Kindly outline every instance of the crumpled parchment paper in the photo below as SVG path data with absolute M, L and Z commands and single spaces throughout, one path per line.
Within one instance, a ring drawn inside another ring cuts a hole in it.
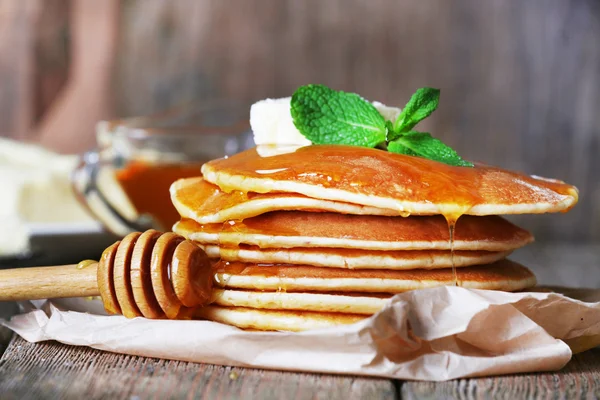
M 38 308 L 1 323 L 31 342 L 51 340 L 119 353 L 214 364 L 282 370 L 372 376 L 402 379 L 442 381 L 455 378 L 541 371 L 558 370 L 570 360 L 573 352 L 582 351 L 600 344 L 600 305 L 598 291 L 570 290 L 568 296 L 547 290 L 519 293 L 466 289 L 458 287 L 439 287 L 397 294 L 382 311 L 356 324 L 300 333 L 247 331 L 210 321 L 181 321 L 137 319 L 103 315 L 98 302 L 80 299 L 60 300 L 34 304 Z

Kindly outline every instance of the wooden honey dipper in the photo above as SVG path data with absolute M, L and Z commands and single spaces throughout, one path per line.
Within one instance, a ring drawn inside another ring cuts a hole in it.
M 174 233 L 163 233 L 153 230 L 149 230 L 142 233 L 136 232 L 128 235 L 105 250 L 102 255 L 100 261 L 85 261 L 78 264 L 71 265 L 0 270 L 0 301 L 12 301 L 55 298 L 92 296 L 100 295 L 106 310 L 112 314 L 121 314 L 129 318 L 141 316 L 153 319 L 177 319 L 188 318 L 196 307 L 208 304 L 211 298 L 213 276 L 211 264 L 205 252 L 193 243 Z

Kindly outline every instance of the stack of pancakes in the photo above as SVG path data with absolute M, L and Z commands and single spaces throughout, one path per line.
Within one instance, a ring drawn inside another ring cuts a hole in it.
M 256 149 L 207 163 L 202 168 L 203 177 L 183 179 L 171 185 L 171 198 L 182 218 L 172 230 L 199 244 L 214 261 L 215 290 L 212 304 L 198 311 L 200 317 L 250 329 L 275 330 L 305 330 L 358 321 L 380 310 L 394 294 L 410 290 L 445 285 L 457 285 L 469 288 L 515 291 L 535 286 L 535 276 L 525 267 L 506 259 L 507 254 L 533 241 L 533 235 L 495 214 L 537 213 L 565 211 L 577 203 L 577 189 L 560 181 L 528 176 L 486 166 L 454 167 L 421 158 L 394 154 L 381 150 L 336 145 L 332 146 L 306 146 L 285 154 L 261 157 Z

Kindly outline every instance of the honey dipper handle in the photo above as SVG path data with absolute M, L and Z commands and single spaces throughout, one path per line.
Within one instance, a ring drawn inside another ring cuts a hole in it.
M 97 280 L 97 263 L 93 263 L 82 268 L 78 268 L 78 264 L 58 266 L 25 268 L 0 270 L 0 301 L 13 301 L 56 298 L 91 296 L 99 295 Z

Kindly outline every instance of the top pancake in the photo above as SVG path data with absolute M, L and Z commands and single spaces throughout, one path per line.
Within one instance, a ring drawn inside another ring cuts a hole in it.
M 293 152 L 266 157 L 261 157 L 254 148 L 230 157 L 211 161 L 203 165 L 202 172 L 206 180 L 217 185 L 226 192 L 235 191 L 265 193 L 276 192 L 297 193 L 313 198 L 351 203 L 380 208 L 396 210 L 400 213 L 422 215 L 441 214 L 455 218 L 462 214 L 483 215 L 538 213 L 565 211 L 574 206 L 578 199 L 578 192 L 575 187 L 559 181 L 525 175 L 489 166 L 477 165 L 473 168 L 452 166 L 418 157 L 400 155 L 381 150 L 352 146 L 330 145 L 312 145 L 299 148 Z

